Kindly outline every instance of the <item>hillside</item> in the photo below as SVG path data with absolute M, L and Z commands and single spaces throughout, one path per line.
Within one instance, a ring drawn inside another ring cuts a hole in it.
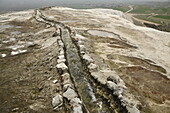
M 170 3 L 168 2 L 163 3 L 165 2 L 159 3 L 156 2 L 152 4 L 151 3 L 145 4 L 141 5 L 143 4 L 137 5 L 127 5 L 117 6 L 116 8 L 112 8 L 114 9 L 122 11 L 138 20 L 139 21 L 145 26 L 153 28 L 159 30 L 163 31 L 170 32 L 170 10 L 169 5 Z M 141 24 L 136 24 L 139 25 Z
M 49 113 L 71 113 L 128 113 L 168 113 L 170 110 L 170 55 L 170 33 L 156 30 L 151 28 L 136 26 L 133 21 L 133 19 L 120 11 L 109 9 L 74 9 L 63 7 L 48 7 L 39 9 L 2 14 L 0 16 L 0 103 L 0 112 L 5 113 L 12 112 Z

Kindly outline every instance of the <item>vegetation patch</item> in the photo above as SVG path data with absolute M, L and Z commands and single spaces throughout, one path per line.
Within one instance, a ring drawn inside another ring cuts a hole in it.
M 128 8 L 124 8 L 126 7 L 122 8 L 124 7 L 120 8 L 113 8 L 114 10 L 118 10 L 123 12 L 127 12 L 128 10 Z
M 164 15 L 158 15 L 156 16 L 153 17 L 164 19 L 166 19 L 170 20 L 170 16 Z

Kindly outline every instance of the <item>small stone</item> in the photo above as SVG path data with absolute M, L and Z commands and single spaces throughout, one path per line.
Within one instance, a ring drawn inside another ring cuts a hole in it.
M 60 47 L 62 48 L 59 48 L 59 52 L 64 52 L 64 48 Z M 63 53 L 63 55 L 64 55 L 64 54 Z
M 72 100 L 71 98 L 70 104 L 73 105 L 82 104 L 82 101 L 78 98 L 73 98 Z
M 52 100 L 52 104 L 55 110 L 56 110 L 62 106 L 63 104 L 63 99 L 61 95 L 59 94 L 57 94 Z
M 60 35 L 58 34 L 60 33 L 56 32 L 52 35 L 52 37 L 56 37 Z
M 82 106 L 78 104 L 77 106 L 73 106 L 73 113 L 83 113 Z
M 129 104 L 130 100 L 128 98 L 123 96 L 121 99 L 121 105 L 123 106 L 127 106 Z
M 65 56 L 64 55 L 60 55 L 59 57 L 58 55 L 58 59 L 65 59 Z
M 125 86 L 125 84 L 123 80 L 115 73 L 114 75 L 108 77 L 107 79 L 108 81 L 112 81 L 116 83 L 117 84 L 121 84 L 119 85 Z
M 59 64 L 60 63 L 65 63 L 66 61 L 66 59 L 57 59 L 57 63 Z
M 71 99 L 70 103 L 72 107 L 73 111 L 73 113 L 83 113 L 82 106 L 82 101 L 78 98 L 75 98 Z
M 16 108 L 12 109 L 12 112 L 15 112 L 19 110 L 19 108 Z
M 134 106 L 132 107 L 127 106 L 126 108 L 128 112 L 129 113 L 140 113 L 140 111 L 135 107 Z
M 59 36 L 55 37 L 57 38 L 57 42 L 61 41 L 61 37 Z
M 66 73 L 62 75 L 63 85 L 67 84 L 71 84 L 72 83 L 71 80 L 70 75 L 67 73 Z
M 60 55 L 64 55 L 64 50 L 60 50 Z
M 123 99 L 121 98 L 123 97 L 121 93 L 118 97 L 119 99 Z
M 124 91 L 124 89 L 122 88 L 118 88 L 117 90 L 116 88 L 113 94 L 118 96 L 122 94 Z
M 57 64 L 57 66 L 56 66 L 58 70 L 59 74 L 61 74 L 65 72 L 67 72 L 68 67 L 64 64 L 66 63 L 59 63 L 61 64 Z
M 88 66 L 89 69 L 94 71 L 97 70 L 97 65 L 93 63 L 89 63 L 91 64 L 89 65 Z
M 79 45 L 80 49 L 80 51 L 85 51 L 86 49 L 84 45 Z
M 46 24 L 46 28 L 50 28 L 51 26 L 52 25 Z
M 73 99 L 74 98 L 78 97 L 77 93 L 72 89 L 70 88 L 68 88 L 66 92 L 63 93 L 63 96 L 69 100 Z
M 69 73 L 65 73 L 61 75 L 63 82 L 65 82 L 69 80 L 71 81 L 70 74 Z
M 3 58 L 6 57 L 6 54 L 1 54 L 1 55 Z
M 50 80 L 54 77 L 49 77 L 48 80 Z
M 88 66 L 90 63 L 94 63 L 94 61 L 89 55 L 85 54 L 84 56 L 83 54 L 83 58 Z
M 87 54 L 83 51 L 79 52 L 82 54 L 80 55 L 84 55 Z
M 109 89 L 114 90 L 116 90 L 118 88 L 116 84 L 115 83 L 111 81 L 107 81 L 106 83 Z
M 71 84 L 65 84 L 63 87 L 64 92 L 65 91 L 69 88 L 73 89 L 73 85 Z
M 11 55 L 18 55 L 20 53 L 17 51 L 13 51 L 12 50 Z
M 60 40 L 59 39 L 58 44 L 60 47 L 64 47 L 64 45 L 62 41 Z
M 59 80 L 53 80 L 53 82 L 55 85 L 58 81 Z

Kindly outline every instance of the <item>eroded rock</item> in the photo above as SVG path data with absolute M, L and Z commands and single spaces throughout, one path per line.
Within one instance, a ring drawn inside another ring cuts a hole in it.
M 72 83 L 71 82 L 70 74 L 69 73 L 65 73 L 61 75 L 63 81 L 63 85 L 68 84 Z
M 65 72 L 67 72 L 68 67 L 64 64 L 66 63 L 59 63 L 61 64 L 57 64 L 57 66 L 56 66 L 58 70 L 59 74 L 61 74 Z
M 137 108 L 133 106 L 134 107 L 126 107 L 127 111 L 130 113 L 140 113 L 140 112 Z
M 53 80 L 53 82 L 55 85 L 58 81 L 59 80 Z
M 65 59 L 65 56 L 64 55 L 60 55 L 59 54 L 58 59 Z
M 111 81 L 107 81 L 106 84 L 107 85 L 109 89 L 114 90 L 116 90 L 118 87 L 115 83 Z
M 74 98 L 72 99 L 71 99 L 70 103 L 72 107 L 73 113 L 83 113 L 82 106 L 82 101 L 78 98 Z
M 98 67 L 97 66 L 96 64 L 92 63 L 91 62 L 88 66 L 89 69 L 95 71 L 96 71 Z
M 64 47 L 64 45 L 62 41 L 60 40 L 59 39 L 58 44 L 60 47 Z
M 60 64 L 61 63 L 65 63 L 66 61 L 66 59 L 57 59 L 57 63 Z
M 53 108 L 56 110 L 60 108 L 63 104 L 63 99 L 61 95 L 59 94 L 58 94 L 53 98 L 52 102 Z
M 65 91 L 69 88 L 73 89 L 73 84 L 66 84 L 64 85 L 63 86 L 63 91 Z
M 86 51 L 86 49 L 84 45 L 79 45 L 80 51 Z
M 73 99 L 74 98 L 78 97 L 77 93 L 72 89 L 70 88 L 68 88 L 66 92 L 63 93 L 63 96 L 69 100 Z
M 89 55 L 85 54 L 84 56 L 83 54 L 83 58 L 86 64 L 89 65 L 90 63 L 94 63 L 94 61 Z

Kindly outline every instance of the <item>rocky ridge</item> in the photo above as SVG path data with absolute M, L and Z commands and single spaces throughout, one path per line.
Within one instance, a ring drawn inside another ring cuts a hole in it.
M 40 23 L 45 24 L 47 28 L 56 28 L 53 31 L 54 42 L 58 44 L 59 50 L 55 53 L 59 53 L 57 57 L 56 67 L 59 74 L 58 79 L 53 81 L 53 85 L 59 82 L 62 87 L 59 92 L 53 93 L 51 101 L 53 108 L 57 113 L 64 109 L 65 112 L 81 113 L 82 112 L 127 112 L 131 113 L 148 112 L 168 112 L 169 98 L 168 94 L 170 65 L 168 57 L 169 49 L 169 33 L 163 32 L 148 28 L 136 26 L 131 19 L 131 18 L 125 15 L 121 12 L 108 9 L 96 9 L 78 10 L 69 8 L 57 7 L 49 7 L 35 10 L 34 14 L 31 12 L 36 21 Z M 2 58 L 8 57 L 7 55 L 1 54 Z M 47 43 L 42 46 L 44 47 L 48 47 Z M 23 54 L 21 50 L 19 54 Z M 35 34 L 41 33 L 39 32 Z

